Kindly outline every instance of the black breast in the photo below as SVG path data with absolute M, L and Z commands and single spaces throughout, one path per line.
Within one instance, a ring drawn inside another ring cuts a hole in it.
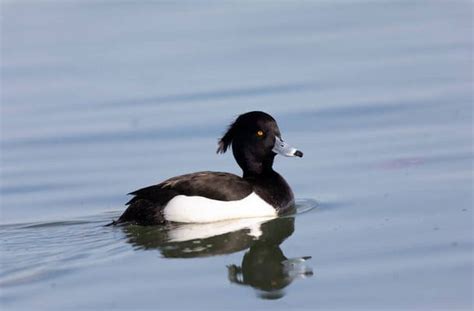
M 254 191 L 264 200 L 271 205 L 275 207 L 279 215 L 285 214 L 293 212 L 295 208 L 294 195 L 291 189 L 288 184 L 283 177 L 276 172 L 272 171 L 272 172 L 267 174 L 263 174 L 255 178 L 253 182 L 254 186 Z

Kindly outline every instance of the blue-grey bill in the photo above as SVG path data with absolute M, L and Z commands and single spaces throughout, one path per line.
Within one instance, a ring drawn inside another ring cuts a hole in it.
M 273 148 L 272 151 L 278 154 L 280 154 L 287 157 L 293 157 L 297 156 L 298 157 L 302 157 L 303 153 L 295 148 L 291 146 L 278 137 L 275 138 L 275 143 Z

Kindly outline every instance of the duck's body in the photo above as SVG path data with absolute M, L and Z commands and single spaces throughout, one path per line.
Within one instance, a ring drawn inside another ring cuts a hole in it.
M 219 143 L 218 152 L 223 153 L 232 144 L 234 156 L 243 171 L 243 177 L 228 173 L 207 171 L 183 175 L 171 178 L 159 184 L 140 189 L 131 193 L 134 197 L 127 203 L 128 208 L 115 223 L 131 222 L 143 225 L 163 224 L 167 222 L 208 222 L 251 217 L 271 217 L 290 212 L 294 209 L 294 195 L 287 183 L 272 167 L 276 152 L 289 156 L 302 156 L 301 152 L 283 143 L 275 120 L 270 116 L 262 112 L 252 112 L 241 115 L 230 127 Z

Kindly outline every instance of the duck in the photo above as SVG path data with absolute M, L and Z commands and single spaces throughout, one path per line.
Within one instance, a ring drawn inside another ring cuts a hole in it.
M 283 177 L 273 169 L 274 158 L 278 154 L 287 157 L 303 157 L 303 152 L 291 146 L 283 140 L 280 130 L 274 118 L 270 115 L 261 111 L 252 111 L 239 115 L 228 127 L 224 134 L 218 141 L 217 154 L 223 154 L 231 147 L 234 158 L 242 171 L 242 176 L 225 172 L 203 171 L 172 177 L 158 184 L 146 187 L 129 193 L 132 197 L 126 204 L 127 208 L 123 213 L 113 224 L 160 225 L 171 223 L 207 223 L 244 218 L 263 217 L 273 217 L 293 213 L 295 209 L 295 201 L 293 191 Z

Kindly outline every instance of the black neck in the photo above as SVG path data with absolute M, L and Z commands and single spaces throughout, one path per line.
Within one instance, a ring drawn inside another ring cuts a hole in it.
M 243 172 L 243 178 L 253 178 L 272 175 L 274 172 L 273 168 L 272 168 L 274 160 L 274 155 L 262 160 L 257 162 L 253 159 L 248 159 L 243 163 L 237 162 L 241 168 Z

